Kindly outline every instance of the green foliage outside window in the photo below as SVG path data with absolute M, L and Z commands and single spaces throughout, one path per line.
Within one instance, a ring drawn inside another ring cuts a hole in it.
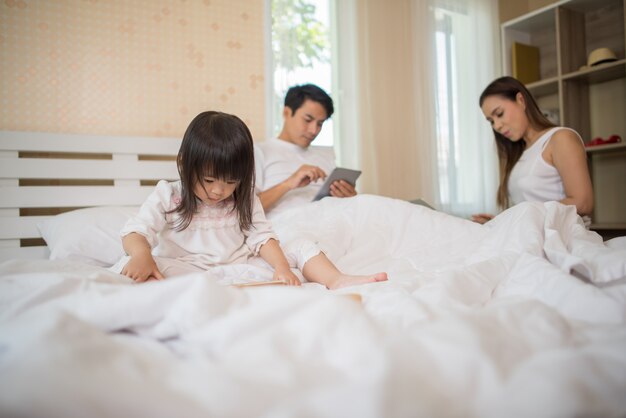
M 326 27 L 319 21 L 315 17 L 316 6 L 306 0 L 272 0 L 271 6 L 272 18 L 272 45 L 274 57 L 274 64 L 276 68 L 281 68 L 289 72 L 297 68 L 312 68 L 316 62 L 330 62 L 330 49 L 328 31 Z

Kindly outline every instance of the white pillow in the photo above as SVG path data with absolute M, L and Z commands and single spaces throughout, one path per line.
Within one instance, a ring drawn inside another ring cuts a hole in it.
M 138 213 L 139 207 L 131 207 L 113 206 L 111 207 L 98 207 L 75 210 L 54 216 L 39 223 L 38 228 L 50 251 L 50 259 L 69 259 L 99 266 L 110 266 L 117 262 L 124 254 L 120 235 L 120 231 L 128 219 Z

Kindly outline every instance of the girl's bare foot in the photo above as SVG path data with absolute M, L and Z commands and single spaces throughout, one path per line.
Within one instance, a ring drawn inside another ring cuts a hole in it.
M 341 274 L 336 277 L 337 278 L 327 285 L 328 289 L 333 290 L 338 289 L 344 287 L 370 283 L 386 281 L 388 280 L 387 273 L 382 272 L 371 275 L 364 275 L 360 276 L 354 275 Z

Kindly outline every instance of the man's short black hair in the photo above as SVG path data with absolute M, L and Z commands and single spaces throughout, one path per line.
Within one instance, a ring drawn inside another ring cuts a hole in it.
M 287 92 L 284 103 L 284 107 L 289 107 L 294 115 L 298 108 L 302 106 L 305 100 L 311 100 L 320 104 L 324 107 L 327 115 L 327 119 L 331 117 L 334 111 L 334 108 L 332 98 L 321 88 L 313 84 L 305 84 L 291 87 Z

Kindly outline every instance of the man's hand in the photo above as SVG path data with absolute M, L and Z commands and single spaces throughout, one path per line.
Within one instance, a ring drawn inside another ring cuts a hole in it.
M 319 167 L 311 165 L 303 165 L 288 178 L 283 183 L 288 186 L 289 190 L 293 190 L 293 189 L 306 186 L 312 182 L 314 182 L 320 179 L 326 179 L 326 173 Z
M 354 186 L 348 182 L 344 180 L 337 180 L 330 185 L 330 195 L 334 197 L 344 198 L 345 197 L 351 197 L 356 196 L 357 193 Z

